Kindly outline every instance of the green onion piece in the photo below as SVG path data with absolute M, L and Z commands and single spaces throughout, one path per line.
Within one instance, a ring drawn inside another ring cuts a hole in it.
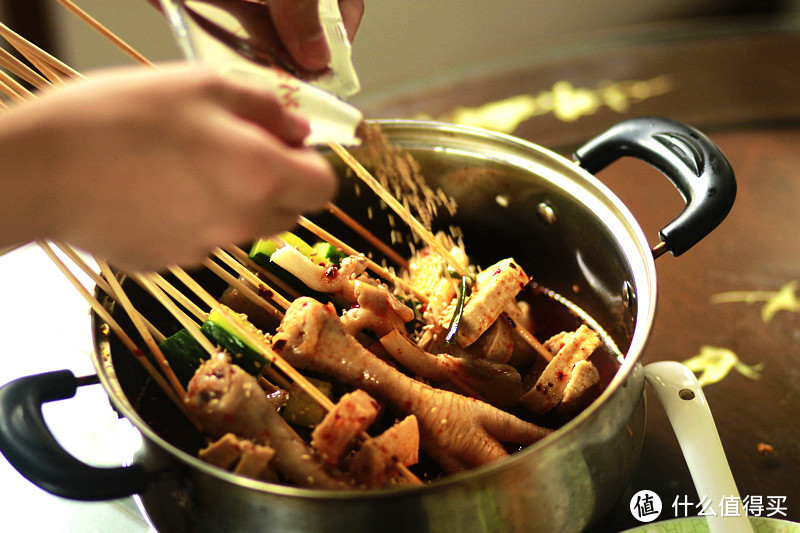
M 249 253 L 249 257 L 258 264 L 264 267 L 269 266 L 271 255 L 280 247 L 277 243 L 270 239 L 259 239 L 253 243 Z M 279 235 L 280 239 L 288 245 L 293 247 L 305 256 L 310 258 L 315 250 L 299 237 L 290 232 L 284 232 Z
M 454 344 L 456 341 L 460 324 L 464 309 L 467 290 L 467 278 L 462 276 L 460 286 L 460 292 L 455 311 L 454 311 L 446 338 L 446 344 Z

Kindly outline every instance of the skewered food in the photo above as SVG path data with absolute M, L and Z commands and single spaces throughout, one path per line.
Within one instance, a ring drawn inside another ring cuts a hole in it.
M 196 363 L 197 371 L 188 382 L 186 404 L 210 438 L 216 440 L 198 454 L 211 463 L 251 477 L 314 488 L 375 487 L 416 482 L 417 476 L 405 469 L 416 465 L 422 452 L 438 473 L 422 472 L 424 478 L 461 471 L 492 462 L 549 435 L 554 425 L 536 419 L 561 404 L 584 406 L 596 393 L 600 375 L 588 359 L 601 343 L 598 334 L 585 325 L 555 335 L 544 344 L 553 359 L 547 362 L 531 350 L 521 358 L 514 337 L 515 323 L 530 323 L 530 305 L 516 302 L 530 280 L 510 257 L 481 270 L 470 264 L 463 249 L 442 236 L 464 275 L 456 274 L 431 247 L 419 250 L 398 277 L 395 289 L 366 272 L 369 261 L 362 255 L 323 257 L 296 235 L 288 234 L 278 246 L 259 241 L 253 245 L 251 256 L 312 296 L 300 296 L 290 303 L 274 333 L 266 334 L 255 328 L 244 313 L 231 321 L 222 309 L 212 311 L 200 331 L 225 349 L 217 355 Z M 271 368 L 263 351 L 267 349 L 307 376 L 331 403 L 323 405 L 294 383 L 283 387 L 271 383 L 263 370 Z M 180 364 L 197 351 L 183 330 L 162 343 L 169 358 L 179 336 Z M 248 312 L 243 297 L 225 301 Z M 252 338 L 236 338 L 241 328 L 251 332 Z M 286 407 L 293 401 L 305 406 L 298 409 Z
M 255 378 L 237 366 L 230 364 L 228 356 L 223 353 L 204 362 L 190 382 L 186 398 L 187 407 L 201 422 L 208 433 L 215 437 L 222 437 L 229 433 L 261 445 L 268 446 L 275 451 L 272 461 L 279 472 L 287 479 L 301 486 L 313 488 L 336 488 L 342 486 L 343 481 L 328 473 L 313 451 L 277 412 L 263 394 Z
M 383 399 L 398 412 L 406 415 L 414 414 L 419 420 L 422 446 L 445 471 L 453 472 L 487 463 L 508 454 L 500 442 L 513 442 L 527 446 L 550 432 L 482 402 L 450 391 L 435 388 L 407 376 L 381 360 L 363 347 L 343 329 L 333 308 L 308 298 L 300 298 L 291 305 L 272 346 L 296 367 L 323 373 Z
M 254 243 L 249 254 L 233 246 L 232 255 L 219 249 L 205 265 L 229 286 L 218 299 L 179 268 L 172 273 L 211 309 L 205 312 L 162 277 L 133 277 L 185 327 L 158 345 L 147 344 L 173 391 L 167 391 L 205 437 L 205 444 L 195 449 L 199 456 L 223 468 L 268 481 L 312 488 L 371 488 L 420 482 L 493 462 L 546 437 L 598 395 L 602 384 L 593 354 L 602 344 L 599 334 L 571 313 L 569 324 L 555 331 L 539 328 L 539 305 L 532 300 L 530 279 L 519 263 L 509 256 L 483 268 L 471 261 L 457 231 L 434 234 L 413 215 L 429 222 L 438 202 L 452 210 L 442 195 L 423 191 L 415 203 L 401 189 L 402 205 L 354 160 L 347 163 L 409 226 L 422 246 L 403 258 L 353 220 L 331 208 L 330 212 L 396 265 L 379 264 L 302 216 L 297 224 L 320 242 L 290 232 Z M 533 326 L 542 338 L 552 337 L 542 345 L 529 330 Z M 414 166 L 398 165 L 405 175 L 415 175 Z M 147 339 L 147 325 L 139 319 L 139 332 Z M 412 190 L 423 183 L 414 178 Z

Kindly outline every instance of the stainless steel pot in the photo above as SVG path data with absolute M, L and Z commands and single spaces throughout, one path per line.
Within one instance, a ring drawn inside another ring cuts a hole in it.
M 440 479 L 422 487 L 344 492 L 306 490 L 245 479 L 206 464 L 187 452 L 180 436 L 192 433 L 166 401 L 158 403 L 165 411 L 157 417 L 139 401 L 149 393 L 144 374 L 125 349 L 114 344 L 102 324 L 95 323 L 97 376 L 78 380 L 67 371 L 33 376 L 6 385 L 0 392 L 0 449 L 22 474 L 44 489 L 67 498 L 98 500 L 137 494 L 151 521 L 162 531 L 436 531 L 582 531 L 598 523 L 622 493 L 637 462 L 645 427 L 644 372 L 638 360 L 648 340 L 656 305 L 655 256 L 667 250 L 678 256 L 718 225 L 732 206 L 736 188 L 733 173 L 725 157 L 708 138 L 686 125 L 659 118 L 642 118 L 621 123 L 575 152 L 576 163 L 520 139 L 480 130 L 429 122 L 389 121 L 382 123 L 389 140 L 411 152 L 421 163 L 427 179 L 458 200 L 458 214 L 441 222 L 463 227 L 467 248 L 481 264 L 512 255 L 538 283 L 563 295 L 593 317 L 625 355 L 601 396 L 578 416 L 544 440 L 493 464 Z M 130 465 L 114 468 L 94 468 L 72 458 L 54 441 L 41 416 L 41 403 L 73 396 L 77 386 L 100 381 L 116 409 L 139 429 L 145 443 Z M 660 243 L 652 250 L 627 208 L 592 174 L 625 154 L 641 158 L 663 171 L 685 198 L 686 208 L 660 232 Z M 352 214 L 363 201 L 347 192 L 346 179 L 338 204 Z

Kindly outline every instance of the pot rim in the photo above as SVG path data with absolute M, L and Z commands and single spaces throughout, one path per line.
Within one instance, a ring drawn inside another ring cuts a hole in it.
M 610 383 L 594 401 L 571 420 L 543 439 L 500 460 L 459 473 L 447 475 L 420 486 L 393 487 L 367 490 L 359 489 L 330 490 L 302 488 L 265 482 L 244 477 L 211 465 L 169 443 L 152 430 L 128 401 L 117 380 L 111 357 L 107 331 L 103 329 L 104 323 L 93 311 L 91 315 L 95 344 L 94 365 L 100 380 L 115 407 L 148 439 L 188 466 L 208 475 L 250 490 L 278 495 L 308 499 L 360 500 L 402 496 L 412 497 L 420 492 L 440 491 L 468 479 L 492 476 L 493 472 L 507 468 L 544 448 L 558 446 L 576 432 L 623 386 L 639 364 L 638 360 L 647 343 L 654 319 L 657 295 L 655 263 L 649 244 L 640 227 L 629 210 L 605 184 L 574 162 L 546 148 L 513 136 L 480 128 L 427 120 L 382 119 L 369 121 L 378 123 L 388 132 L 401 129 L 422 130 L 434 135 L 463 136 L 492 142 L 500 147 L 552 165 L 562 178 L 569 175 L 580 180 L 580 186 L 591 192 L 597 203 L 588 207 L 617 213 L 613 234 L 619 238 L 618 230 L 628 235 L 625 243 L 620 241 L 626 258 L 637 257 L 640 261 L 630 265 L 632 269 L 633 296 L 636 301 L 635 325 L 629 346 L 620 365 Z M 524 165 L 533 173 L 535 161 Z

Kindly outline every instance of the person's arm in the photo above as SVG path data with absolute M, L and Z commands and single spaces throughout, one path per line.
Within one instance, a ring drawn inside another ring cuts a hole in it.
M 0 248 L 40 238 L 59 239 L 102 256 L 125 269 L 152 270 L 173 263 L 196 264 L 213 248 L 285 230 L 294 224 L 298 213 L 320 209 L 335 191 L 335 178 L 329 164 L 318 152 L 301 144 L 309 129 L 306 121 L 284 110 L 271 92 L 229 80 L 199 65 L 177 65 L 155 70 L 132 68 L 102 74 L 50 93 L 0 114 Z

